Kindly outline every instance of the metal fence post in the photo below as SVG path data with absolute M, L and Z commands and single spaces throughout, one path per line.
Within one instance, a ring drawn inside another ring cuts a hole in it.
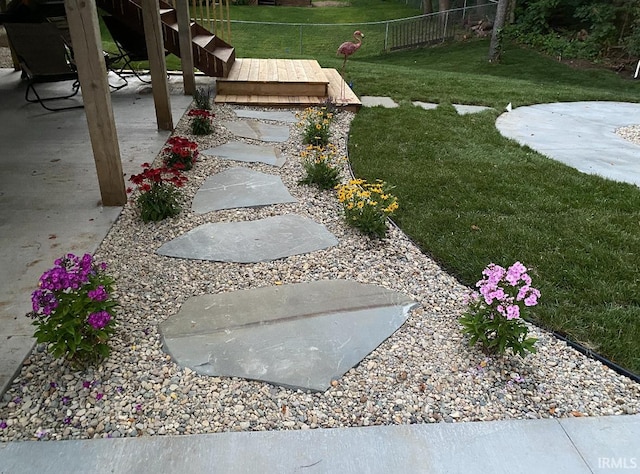
M 385 30 L 384 47 L 384 51 L 387 52 L 388 50 L 388 40 L 389 26 L 389 22 L 386 22 Z
M 303 53 L 303 26 L 304 25 L 300 24 L 299 34 L 300 52 L 301 56 Z
M 445 42 L 447 37 L 447 29 L 448 25 L 449 11 L 446 11 L 445 14 L 445 20 L 443 36 L 443 42 Z

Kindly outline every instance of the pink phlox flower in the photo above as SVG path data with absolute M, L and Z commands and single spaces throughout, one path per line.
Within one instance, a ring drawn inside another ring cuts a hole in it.
M 536 305 L 540 296 L 540 291 L 534 288 L 531 288 L 530 291 L 529 295 L 524 299 L 524 304 L 529 307 L 534 306 Z
M 519 289 L 516 299 L 516 301 L 521 301 L 525 299 L 530 292 L 531 291 L 531 287 L 527 285 L 525 285 Z
M 502 279 L 506 272 L 506 270 L 502 267 L 491 262 L 482 272 L 487 278 L 490 283 L 496 284 Z
M 504 292 L 502 288 L 498 287 L 498 288 L 494 290 L 491 294 L 492 298 L 499 301 L 504 301 L 508 299 L 508 295 Z
M 520 317 L 520 309 L 518 305 L 508 305 L 506 311 L 506 317 L 508 320 L 517 319 Z
M 521 276 L 526 273 L 527 269 L 523 264 L 518 261 L 513 264 L 507 271 L 505 279 L 509 283 L 513 286 L 517 285 L 520 280 Z

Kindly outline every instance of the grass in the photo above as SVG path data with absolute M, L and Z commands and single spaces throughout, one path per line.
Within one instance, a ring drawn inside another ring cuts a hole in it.
M 518 260 L 535 270 L 534 280 L 544 295 L 532 318 L 541 326 L 568 336 L 633 372 L 640 374 L 640 260 L 640 188 L 580 173 L 501 136 L 495 127 L 496 111 L 460 117 L 448 103 L 469 103 L 494 106 L 500 110 L 509 102 L 518 105 L 552 101 L 599 100 L 639 101 L 640 85 L 603 70 L 575 70 L 533 52 L 510 46 L 501 65 L 486 64 L 487 42 L 480 42 L 397 54 L 350 63 L 350 71 L 360 93 L 392 96 L 403 104 L 397 109 L 362 109 L 352 124 L 350 135 L 350 158 L 357 176 L 370 180 L 379 178 L 395 185 L 400 207 L 395 221 L 418 245 L 465 285 L 473 286 L 488 262 L 509 265 Z M 431 112 L 409 105 L 411 99 L 435 101 L 446 104 Z

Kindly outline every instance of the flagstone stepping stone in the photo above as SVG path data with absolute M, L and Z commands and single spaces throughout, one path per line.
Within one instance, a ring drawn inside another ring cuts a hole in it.
M 222 121 L 221 124 L 234 134 L 240 137 L 259 140 L 267 142 L 284 142 L 288 140 L 289 136 L 289 126 L 270 124 L 253 120 L 239 120 L 237 121 Z
M 440 104 L 434 103 L 427 103 L 419 101 L 414 101 L 411 103 L 415 106 L 420 107 L 426 110 L 431 110 L 436 109 L 439 105 Z
M 192 202 L 192 210 L 196 213 L 201 214 L 216 210 L 262 206 L 281 203 L 297 202 L 284 185 L 280 177 L 255 171 L 240 167 L 235 167 L 209 177 L 198 190 Z
M 459 115 L 462 115 L 478 113 L 488 110 L 494 110 L 490 107 L 483 106 L 467 105 L 457 104 L 453 104 L 453 106 L 456 110 Z
M 243 263 L 253 263 L 273 260 L 320 250 L 337 245 L 338 241 L 324 226 L 308 218 L 293 214 L 289 214 L 251 221 L 209 223 L 200 226 L 162 245 L 156 252 L 161 255 L 180 258 Z
M 362 106 L 367 107 L 371 107 L 380 106 L 386 108 L 397 108 L 398 104 L 389 97 L 373 96 L 363 96 L 360 98 Z
M 185 301 L 178 313 L 160 324 L 164 348 L 178 363 L 204 375 L 241 377 L 304 390 L 325 391 L 348 370 L 357 364 L 391 335 L 407 320 L 410 310 L 418 304 L 404 294 L 373 285 L 369 285 L 347 280 L 325 280 L 319 281 L 195 296 Z
M 263 145 L 255 145 L 237 141 L 235 142 L 228 142 L 220 146 L 201 151 L 202 154 L 219 158 L 245 162 L 259 162 L 279 167 L 284 165 L 286 158 L 277 150 L 273 146 Z
M 233 109 L 237 116 L 241 118 L 246 118 L 262 120 L 269 120 L 285 122 L 290 123 L 295 123 L 298 121 L 294 113 L 287 111 L 263 111 L 244 109 Z

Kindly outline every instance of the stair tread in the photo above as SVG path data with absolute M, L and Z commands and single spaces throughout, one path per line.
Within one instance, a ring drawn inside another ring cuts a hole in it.
M 194 51 L 194 66 L 206 74 L 215 77 L 219 77 L 228 73 L 235 59 L 235 49 L 218 38 L 197 22 L 191 20 L 190 27 L 195 34 L 192 40 Z M 143 31 L 141 8 L 138 0 L 97 0 L 97 6 L 118 18 L 139 31 Z M 159 12 L 165 33 L 164 42 L 167 50 L 179 56 L 178 24 L 176 18 L 176 10 L 165 3 L 161 1 Z

